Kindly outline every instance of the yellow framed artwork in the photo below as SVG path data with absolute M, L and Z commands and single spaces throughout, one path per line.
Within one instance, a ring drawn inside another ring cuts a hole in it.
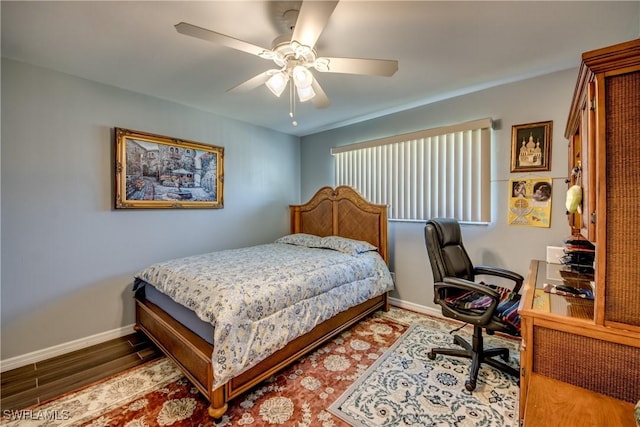
M 519 225 L 550 228 L 551 216 L 552 186 L 552 178 L 537 178 L 535 179 L 513 179 L 509 181 L 509 194 L 508 223 L 511 225 Z

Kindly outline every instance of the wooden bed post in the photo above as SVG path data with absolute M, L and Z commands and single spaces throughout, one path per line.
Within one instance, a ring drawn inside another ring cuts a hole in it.
M 221 419 L 226 412 L 228 408 L 228 404 L 226 403 L 225 392 L 224 393 L 225 384 L 212 391 L 210 398 L 210 405 L 208 408 L 208 415 L 217 420 Z

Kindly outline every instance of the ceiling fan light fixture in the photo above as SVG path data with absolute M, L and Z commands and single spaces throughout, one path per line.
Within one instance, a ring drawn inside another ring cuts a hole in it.
M 304 88 L 299 87 L 295 88 L 297 89 L 298 99 L 299 97 L 300 102 L 305 102 L 312 99 L 316 94 L 312 87 L 313 86 L 309 86 Z
M 327 58 L 317 58 L 313 64 L 314 68 L 320 72 L 328 72 L 329 70 L 329 66 L 330 60 Z
M 278 68 L 268 70 L 257 75 L 228 91 L 243 92 L 265 84 L 272 93 L 279 98 L 289 85 L 289 102 L 292 125 L 297 126 L 295 116 L 296 92 L 300 103 L 313 99 L 313 105 L 317 108 L 327 108 L 330 104 L 329 99 L 311 71 L 311 67 L 320 72 L 359 74 L 379 76 L 392 76 L 398 69 L 398 61 L 360 58 L 319 57 L 315 48 L 318 39 L 323 31 L 339 0 L 325 1 L 303 0 L 296 2 L 276 2 L 288 4 L 276 7 L 292 7 L 282 13 L 283 24 L 288 24 L 285 32 L 274 39 L 270 50 L 236 38 L 184 22 L 176 23 L 175 28 L 180 34 L 219 44 L 236 50 L 245 52 L 274 62 Z
M 303 45 L 298 42 L 294 40 L 293 39 L 290 43 L 290 47 L 294 53 L 296 58 L 300 58 L 309 59 L 309 57 L 313 54 L 313 50 L 310 46 Z
M 289 78 L 287 74 L 281 71 L 279 71 L 271 76 L 266 82 L 265 84 L 272 93 L 278 97 L 282 94 L 286 87 L 288 82 Z
M 279 52 L 274 52 L 274 55 L 272 59 L 280 68 L 285 67 L 287 63 L 287 61 L 286 57 Z
M 313 82 L 313 76 L 309 70 L 305 66 L 298 65 L 293 68 L 292 72 L 292 76 L 294 81 L 297 88 L 305 88 L 310 87 Z

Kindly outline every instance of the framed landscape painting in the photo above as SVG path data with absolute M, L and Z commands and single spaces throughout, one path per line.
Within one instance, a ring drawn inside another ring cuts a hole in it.
M 517 125 L 512 126 L 511 168 L 510 172 L 550 171 L 551 159 L 551 147 L 552 121 L 534 123 Z
M 115 209 L 196 208 L 223 208 L 223 170 L 224 148 L 191 141 L 182 140 L 154 134 L 115 127 L 115 162 L 114 166 L 115 182 Z

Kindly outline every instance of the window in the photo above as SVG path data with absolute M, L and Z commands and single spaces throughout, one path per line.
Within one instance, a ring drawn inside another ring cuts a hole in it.
M 404 220 L 425 220 L 436 217 L 451 217 L 463 222 L 490 222 L 490 166 L 491 118 L 466 123 L 332 148 L 331 154 L 335 156 L 335 185 L 349 185 L 356 189 L 365 197 L 375 203 L 389 205 L 389 219 Z

